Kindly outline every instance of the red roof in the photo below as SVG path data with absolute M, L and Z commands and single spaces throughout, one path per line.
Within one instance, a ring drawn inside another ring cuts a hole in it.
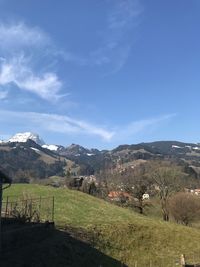
M 111 191 L 110 193 L 109 191 L 108 197 L 111 198 L 125 197 L 129 199 L 131 198 L 131 195 L 129 193 L 120 191 Z

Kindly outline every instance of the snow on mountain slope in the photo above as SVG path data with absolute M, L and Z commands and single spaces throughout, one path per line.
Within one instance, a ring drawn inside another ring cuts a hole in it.
M 172 148 L 180 148 L 178 149 L 184 148 L 176 145 L 172 145 Z
M 29 132 L 25 132 L 23 133 L 18 133 L 16 134 L 7 141 L 10 142 L 23 142 L 23 143 L 28 141 L 30 139 L 32 140 L 39 145 L 41 145 L 41 146 L 45 144 L 43 140 L 38 136 L 40 135 L 33 133 Z
M 30 147 L 31 149 L 37 152 L 40 152 L 40 150 L 36 148 L 32 147 Z
M 43 146 L 42 144 L 42 147 L 48 149 L 52 151 L 57 151 L 59 147 L 60 146 L 52 145 L 48 145 L 44 144 Z
M 16 134 L 7 141 L 10 142 L 20 142 L 24 143 L 28 141 L 29 139 L 33 141 L 44 148 L 48 149 L 52 151 L 58 151 L 58 150 L 60 146 L 55 145 L 51 145 L 45 144 L 45 142 L 40 138 L 38 134 L 29 132 L 25 132 L 23 133 L 18 133 Z M 1 144 L 1 140 L 0 142 Z

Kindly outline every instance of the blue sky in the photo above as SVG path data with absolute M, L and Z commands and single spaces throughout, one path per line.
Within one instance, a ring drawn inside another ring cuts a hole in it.
M 74 142 L 87 147 L 112 148 L 120 144 L 128 144 L 158 140 L 177 140 L 191 142 L 200 142 L 200 126 L 199 122 L 200 112 L 199 104 L 200 98 L 200 37 L 199 33 L 200 19 L 200 2 L 196 0 L 170 0 L 166 1 L 154 0 L 90 0 L 56 1 L 22 0 L 18 1 L 0 0 L 0 138 L 5 140 L 17 132 L 30 131 L 38 133 L 48 143 L 68 145 Z

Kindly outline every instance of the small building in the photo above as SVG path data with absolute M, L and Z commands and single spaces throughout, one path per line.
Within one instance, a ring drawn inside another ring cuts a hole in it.
M 145 193 L 144 195 L 143 193 L 142 199 L 145 200 L 149 200 L 150 197 L 149 194 Z
M 192 194 L 194 194 L 198 196 L 199 194 L 200 196 L 200 188 L 195 188 L 197 189 L 191 189 L 188 191 Z M 187 191 L 186 190 L 186 192 L 187 192 Z
M 194 189 L 194 194 L 196 195 L 200 195 L 200 189 Z
M 121 191 L 111 191 L 110 193 L 109 191 L 108 197 L 110 200 L 115 201 L 120 201 L 125 200 L 123 201 L 128 201 L 132 199 L 132 197 L 129 193 Z

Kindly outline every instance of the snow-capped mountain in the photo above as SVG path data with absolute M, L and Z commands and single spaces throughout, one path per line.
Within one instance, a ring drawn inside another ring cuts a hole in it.
M 117 170 L 119 165 L 125 168 L 138 161 L 161 160 L 169 159 L 176 162 L 180 162 L 190 174 L 190 170 L 195 177 L 200 178 L 200 166 L 200 144 L 177 142 L 179 141 L 160 141 L 148 143 L 144 143 L 129 145 L 121 145 L 112 150 L 107 150 L 89 149 L 76 144 L 72 144 L 66 147 L 56 144 L 45 144 L 38 134 L 28 132 L 23 133 L 17 133 L 7 141 L 0 141 L 0 166 L 6 170 L 11 177 L 14 177 L 15 181 L 28 182 L 22 177 L 26 177 L 29 173 L 28 181 L 30 179 L 41 179 L 56 175 L 64 176 L 66 170 L 71 170 L 76 176 L 78 172 L 82 175 L 86 175 L 112 168 Z
M 36 133 L 29 132 L 25 132 L 23 133 L 17 133 L 13 136 L 7 141 L 0 141 L 0 143 L 14 143 L 16 142 L 21 143 L 25 143 L 29 140 L 31 140 L 35 142 L 35 143 L 39 145 L 43 148 L 47 149 L 53 152 L 56 152 L 62 155 L 79 156 L 86 155 L 89 157 L 99 153 L 100 152 L 96 149 L 87 149 L 79 145 L 73 144 L 67 147 L 66 148 L 60 145 L 50 144 L 46 144 L 40 136 Z
M 29 140 L 35 141 L 34 142 L 42 147 L 52 151 L 57 151 L 63 146 L 55 145 L 50 144 L 52 145 L 45 144 L 45 142 L 43 140 L 38 134 L 29 132 L 26 132 L 22 133 L 18 133 L 16 134 L 7 141 L 8 142 L 12 143 L 14 142 L 18 142 L 25 143 Z M 1 140 L 0 142 L 1 144 Z M 3 144 L 3 141 L 2 142 Z
M 22 142 L 24 143 L 28 141 L 29 139 L 33 141 L 39 145 L 41 146 L 45 144 L 45 142 L 40 138 L 38 134 L 29 132 L 25 132 L 23 133 L 18 133 L 16 134 L 7 141 L 10 142 Z

